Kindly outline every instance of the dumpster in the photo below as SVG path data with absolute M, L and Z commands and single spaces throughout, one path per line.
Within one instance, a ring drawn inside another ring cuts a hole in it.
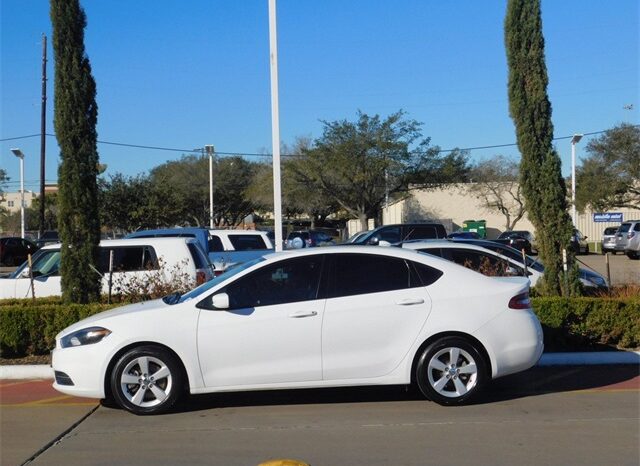
M 463 223 L 463 231 L 474 232 L 478 234 L 482 238 L 486 238 L 486 220 L 464 220 Z

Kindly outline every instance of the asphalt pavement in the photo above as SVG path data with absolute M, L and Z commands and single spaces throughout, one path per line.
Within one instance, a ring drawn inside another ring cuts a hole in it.
M 637 465 L 640 461 L 640 365 L 618 365 L 613 366 L 590 366 L 540 367 L 495 381 L 474 404 L 462 407 L 442 407 L 420 398 L 415 392 L 400 386 L 314 390 L 293 390 L 202 395 L 188 398 L 170 414 L 146 417 L 136 416 L 121 410 L 98 405 L 95 401 L 64 396 L 52 390 L 49 381 L 4 382 L 0 384 L 1 464 L 68 465 L 103 465 L 145 463 L 157 465 L 193 464 L 222 465 L 256 465 L 271 459 L 292 458 L 313 465 L 458 465 L 464 463 L 483 464 L 556 465 Z

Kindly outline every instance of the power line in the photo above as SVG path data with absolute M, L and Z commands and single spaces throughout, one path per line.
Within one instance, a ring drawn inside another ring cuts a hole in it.
M 185 153 L 200 153 L 202 149 L 185 149 L 157 146 L 152 146 L 99 140 L 96 142 L 100 144 L 141 149 L 154 150 L 158 150 Z M 517 143 L 510 143 L 506 144 L 499 144 L 483 146 L 477 146 L 464 148 L 442 149 L 438 152 L 443 153 L 452 152 L 457 150 L 464 151 L 482 150 L 517 146 Z M 239 156 L 252 157 L 271 157 L 272 155 L 268 153 L 229 152 L 221 151 L 215 151 L 217 155 Z M 0 139 L 0 142 L 38 137 L 41 134 L 35 134 L 16 137 Z M 593 132 L 581 133 L 586 136 L 601 134 L 609 130 L 602 130 Z M 574 136 L 573 135 L 565 136 L 553 138 L 554 141 L 570 139 Z M 283 154 L 285 157 L 299 156 L 302 154 Z M 55 137 L 55 134 L 46 133 L 46 136 Z M 634 127 L 640 127 L 640 125 L 631 125 Z

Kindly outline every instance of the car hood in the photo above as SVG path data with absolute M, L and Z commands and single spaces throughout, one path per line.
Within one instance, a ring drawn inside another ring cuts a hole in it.
M 164 307 L 169 307 L 169 305 L 163 302 L 162 299 L 155 300 L 132 304 L 104 311 L 90 316 L 75 323 L 61 331 L 56 337 L 56 339 L 75 331 L 92 325 L 99 321 L 115 317 L 126 314 L 130 314 L 153 309 L 158 309 Z

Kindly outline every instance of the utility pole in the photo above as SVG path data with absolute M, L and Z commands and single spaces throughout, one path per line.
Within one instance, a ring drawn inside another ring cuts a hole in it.
M 206 151 L 209 156 L 209 192 L 210 196 L 209 203 L 210 210 L 209 211 L 209 228 L 214 229 L 213 203 L 213 158 L 215 151 L 213 145 L 205 145 L 204 147 Z
M 273 183 L 274 205 L 274 214 L 275 252 L 282 251 L 283 244 L 282 231 L 282 211 L 281 188 L 280 147 L 279 114 L 278 77 L 277 40 L 276 0 L 269 0 L 269 27 L 270 49 L 271 100 L 272 118 L 272 136 L 273 158 Z
M 45 224 L 45 164 L 46 142 L 46 85 L 47 79 L 46 74 L 47 52 L 47 37 L 43 32 L 42 37 L 43 41 L 42 56 L 42 91 L 41 114 L 41 137 L 40 160 L 40 201 L 39 224 L 39 232 L 38 237 L 41 238 L 44 232 Z

